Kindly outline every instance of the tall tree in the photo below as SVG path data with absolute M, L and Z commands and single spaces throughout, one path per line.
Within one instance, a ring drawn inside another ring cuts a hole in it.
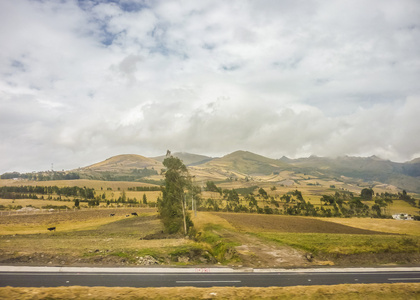
M 162 193 L 162 199 L 158 202 L 160 216 L 166 231 L 169 233 L 183 232 L 186 236 L 193 224 L 185 208 L 185 191 L 191 184 L 191 180 L 186 167 L 180 159 L 172 156 L 164 158 L 163 164 L 166 168 L 165 173 L 165 186 Z

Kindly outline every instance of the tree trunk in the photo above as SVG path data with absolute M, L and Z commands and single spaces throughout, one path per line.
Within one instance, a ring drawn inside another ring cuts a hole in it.
M 184 199 L 180 200 L 182 201 L 182 210 L 183 214 L 184 230 L 184 234 L 187 235 L 186 217 L 185 208 L 185 193 L 184 195 Z

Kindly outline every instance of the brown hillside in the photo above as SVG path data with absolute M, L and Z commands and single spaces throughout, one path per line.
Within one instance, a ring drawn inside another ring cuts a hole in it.
M 128 170 L 133 169 L 153 168 L 159 170 L 163 167 L 161 163 L 153 159 L 145 157 L 140 155 L 130 154 L 120 155 L 109 158 L 104 161 L 88 166 L 81 170 L 102 172 L 111 171 L 116 171 L 116 170 L 120 171 L 124 169 Z

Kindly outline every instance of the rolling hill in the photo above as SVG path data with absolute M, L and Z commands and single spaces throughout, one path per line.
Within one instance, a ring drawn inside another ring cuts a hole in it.
M 162 163 L 156 160 L 139 155 L 131 154 L 127 154 L 123 155 L 112 156 L 104 161 L 73 171 L 79 173 L 81 178 L 104 180 L 112 180 L 119 181 L 123 180 L 128 181 L 139 181 L 147 177 L 158 175 L 160 171 L 163 167 Z
M 287 163 L 294 168 L 298 168 L 302 171 L 311 174 L 320 172 L 325 176 L 333 178 L 339 178 L 343 176 L 368 182 L 379 182 L 396 186 L 402 189 L 415 192 L 420 192 L 420 164 L 415 161 L 404 163 L 398 163 L 381 159 L 375 156 L 367 157 L 352 157 L 348 156 L 333 158 L 327 158 L 312 156 L 308 158 L 292 159 L 288 159 Z M 281 161 L 286 161 L 282 157 Z
M 318 185 L 322 180 L 324 188 L 337 183 L 343 188 L 351 188 L 358 189 L 363 186 L 388 186 L 392 189 L 398 188 L 410 192 L 420 193 L 420 158 L 404 163 L 399 163 L 381 159 L 375 156 L 367 157 L 355 157 L 347 156 L 331 158 L 313 156 L 306 158 L 291 159 L 286 157 L 275 159 L 270 158 L 246 151 L 236 151 L 219 158 L 212 158 L 208 156 L 181 152 L 172 154 L 182 160 L 196 180 L 204 183 L 209 180 L 217 182 L 230 182 L 234 179 L 238 184 L 242 183 L 255 184 L 255 181 L 287 186 L 312 185 Z M 160 171 L 164 168 L 162 162 L 166 156 L 150 158 L 133 154 L 115 156 L 83 168 L 62 173 L 69 173 L 77 175 L 84 179 L 124 181 L 140 181 L 159 184 L 163 178 Z M 19 175 L 6 173 L 2 177 L 12 178 Z
M 213 158 L 212 157 L 204 156 L 205 155 L 192 154 L 184 152 L 179 152 L 171 154 L 173 155 L 173 156 L 178 158 L 183 161 L 183 162 L 186 166 L 190 166 L 199 165 L 207 162 L 212 160 Z M 167 157 L 163 155 L 164 156 L 153 157 L 154 160 L 161 162 Z
M 394 186 L 408 191 L 420 193 L 420 160 L 416 159 L 406 163 L 398 163 L 381 159 L 375 156 L 367 157 L 355 157 L 347 156 L 331 158 L 312 156 L 307 158 L 291 159 L 284 157 L 277 159 L 268 158 L 248 151 L 236 151 L 219 158 L 212 158 L 207 156 L 182 152 L 173 154 L 173 156 L 180 158 L 198 180 L 204 181 L 208 180 L 225 181 L 252 178 L 256 180 L 266 180 L 270 175 L 274 178 L 276 174 L 283 173 L 282 177 L 276 178 L 277 182 L 288 180 L 304 180 L 304 175 L 328 181 L 337 181 L 357 185 L 376 185 L 380 183 Z M 115 156 L 101 162 L 76 170 L 84 178 L 111 180 L 128 180 L 132 181 L 159 180 L 164 179 L 159 173 L 163 167 L 162 162 L 166 156 L 150 158 L 139 155 L 130 154 Z
M 221 158 L 216 158 L 212 160 L 201 165 L 202 168 L 217 169 L 217 168 L 222 169 L 226 171 L 231 171 L 239 173 L 245 175 L 268 175 L 274 172 L 279 172 L 288 168 L 287 164 L 281 161 L 269 158 L 256 154 L 246 151 L 237 151 L 230 154 L 226 155 Z

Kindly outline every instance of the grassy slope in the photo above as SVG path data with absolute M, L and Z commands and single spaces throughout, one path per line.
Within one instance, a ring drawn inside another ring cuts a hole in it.
M 203 167 L 214 168 L 221 168 L 226 170 L 230 170 L 238 172 L 245 174 L 270 174 L 275 171 L 282 169 L 283 170 L 288 166 L 282 162 L 278 160 L 270 159 L 250 152 L 242 151 L 238 151 L 219 158 L 215 159 L 203 165 Z

